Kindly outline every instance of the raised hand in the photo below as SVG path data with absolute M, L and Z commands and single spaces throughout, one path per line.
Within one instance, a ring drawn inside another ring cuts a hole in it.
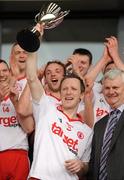
M 17 102 L 19 97 L 19 92 L 16 86 L 16 81 L 15 77 L 12 77 L 10 81 L 10 85 L 9 83 L 10 88 L 10 92 L 9 96 L 13 104 L 16 105 Z
M 106 38 L 107 43 L 106 41 L 105 44 L 108 48 L 109 53 L 113 60 L 116 59 L 114 58 L 119 56 L 118 49 L 118 41 L 116 37 L 112 36 L 108 37 L 110 38 Z

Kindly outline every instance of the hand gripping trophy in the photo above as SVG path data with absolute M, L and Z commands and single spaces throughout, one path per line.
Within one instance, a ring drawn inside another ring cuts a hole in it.
M 55 27 L 61 23 L 66 15 L 70 12 L 70 10 L 66 11 L 61 11 L 61 9 L 57 4 L 53 2 L 46 6 L 43 6 L 40 11 L 35 17 L 35 22 L 38 23 L 44 23 L 44 29 L 51 29 Z M 40 32 L 35 29 L 35 25 L 33 28 L 28 28 L 24 29 L 17 33 L 17 34 L 16 38 L 19 45 L 25 50 L 29 52 L 33 52 L 37 51 L 40 46 Z

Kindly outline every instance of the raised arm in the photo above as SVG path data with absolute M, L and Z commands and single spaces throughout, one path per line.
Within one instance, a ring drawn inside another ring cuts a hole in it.
M 107 42 L 105 43 L 108 48 L 109 53 L 112 58 L 112 59 L 114 62 L 117 68 L 121 70 L 124 70 L 124 64 L 121 59 L 119 54 L 118 47 L 118 41 L 116 37 L 112 36 L 108 38 L 106 38 Z
M 87 78 L 89 82 L 89 79 L 93 81 L 93 83 L 96 79 L 98 75 L 105 66 L 107 63 L 111 61 L 111 58 L 109 54 L 108 48 L 105 46 L 104 49 L 103 54 L 101 58 L 89 72 L 85 75 L 85 79 L 87 80 Z
M 17 105 L 16 110 L 20 117 L 19 120 L 19 122 L 26 133 L 30 133 L 34 130 L 35 126 L 35 125 L 33 117 L 32 106 L 31 99 L 30 90 L 28 84 L 27 84 L 22 93 L 18 101 Z
M 91 81 L 85 81 L 85 86 L 86 84 L 85 88 L 84 99 L 84 113 L 83 111 L 84 115 L 84 119 L 86 124 L 91 128 L 93 128 L 94 124 L 94 111 L 93 96 L 93 89 L 92 91 L 93 86 L 93 82 Z
M 16 114 L 17 112 L 18 121 L 22 128 L 27 134 L 31 133 L 34 129 L 34 120 L 32 114 L 30 115 L 28 114 L 24 116 L 23 114 L 19 113 L 18 112 L 18 108 L 19 98 L 18 100 L 19 94 L 17 90 L 14 86 L 11 86 L 10 88 L 10 92 L 9 96 L 15 108 Z M 20 103 L 20 107 L 22 110 L 20 111 L 24 110 L 25 106 L 25 105 L 23 102 L 21 105 Z M 29 108 L 25 109 L 28 110 L 28 109 Z M 27 100 L 28 102 L 28 99 Z
M 28 83 L 27 83 L 18 101 L 17 110 L 17 112 L 21 115 L 25 117 L 32 115 L 33 111 L 32 113 L 32 107 L 31 96 L 29 87 Z
M 26 62 L 26 73 L 27 79 L 29 86 L 32 97 L 36 102 L 39 102 L 41 97 L 43 93 L 44 92 L 43 87 L 39 79 L 38 80 L 37 71 L 37 53 L 35 52 L 33 53 L 29 53 L 29 55 Z M 43 31 L 44 25 L 42 24 L 37 24 L 35 28 L 41 33 L 41 37 L 43 35 Z
M 37 71 L 37 56 L 36 52 L 32 53 L 29 53 L 29 55 L 26 62 L 26 71 L 27 79 L 29 86 L 32 97 L 36 102 L 39 102 L 44 90 L 43 89 L 42 85 L 39 79 L 38 80 Z

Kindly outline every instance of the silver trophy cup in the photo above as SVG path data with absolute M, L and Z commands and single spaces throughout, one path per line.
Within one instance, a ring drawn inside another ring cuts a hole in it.
M 71 10 L 65 11 L 61 11 L 61 8 L 55 3 L 50 3 L 50 4 L 46 6 L 44 5 L 41 9 L 39 13 L 35 16 L 35 23 L 44 23 L 44 29 L 50 29 L 54 28 L 62 22 L 64 18 L 70 11 Z M 33 28 L 28 28 L 24 29 L 17 33 L 16 39 L 19 45 L 25 50 L 29 52 L 34 52 L 38 50 L 40 46 L 40 32 L 35 29 L 35 25 Z

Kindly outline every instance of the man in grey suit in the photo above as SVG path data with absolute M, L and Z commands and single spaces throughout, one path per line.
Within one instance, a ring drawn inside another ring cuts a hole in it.
M 124 180 L 124 72 L 120 70 L 116 69 L 112 70 L 111 70 L 104 75 L 103 82 L 103 93 L 105 97 L 106 101 L 107 101 L 111 108 L 109 114 L 96 123 L 94 129 L 94 133 L 92 145 L 91 159 L 90 159 L 88 176 L 87 179 L 90 180 Z

